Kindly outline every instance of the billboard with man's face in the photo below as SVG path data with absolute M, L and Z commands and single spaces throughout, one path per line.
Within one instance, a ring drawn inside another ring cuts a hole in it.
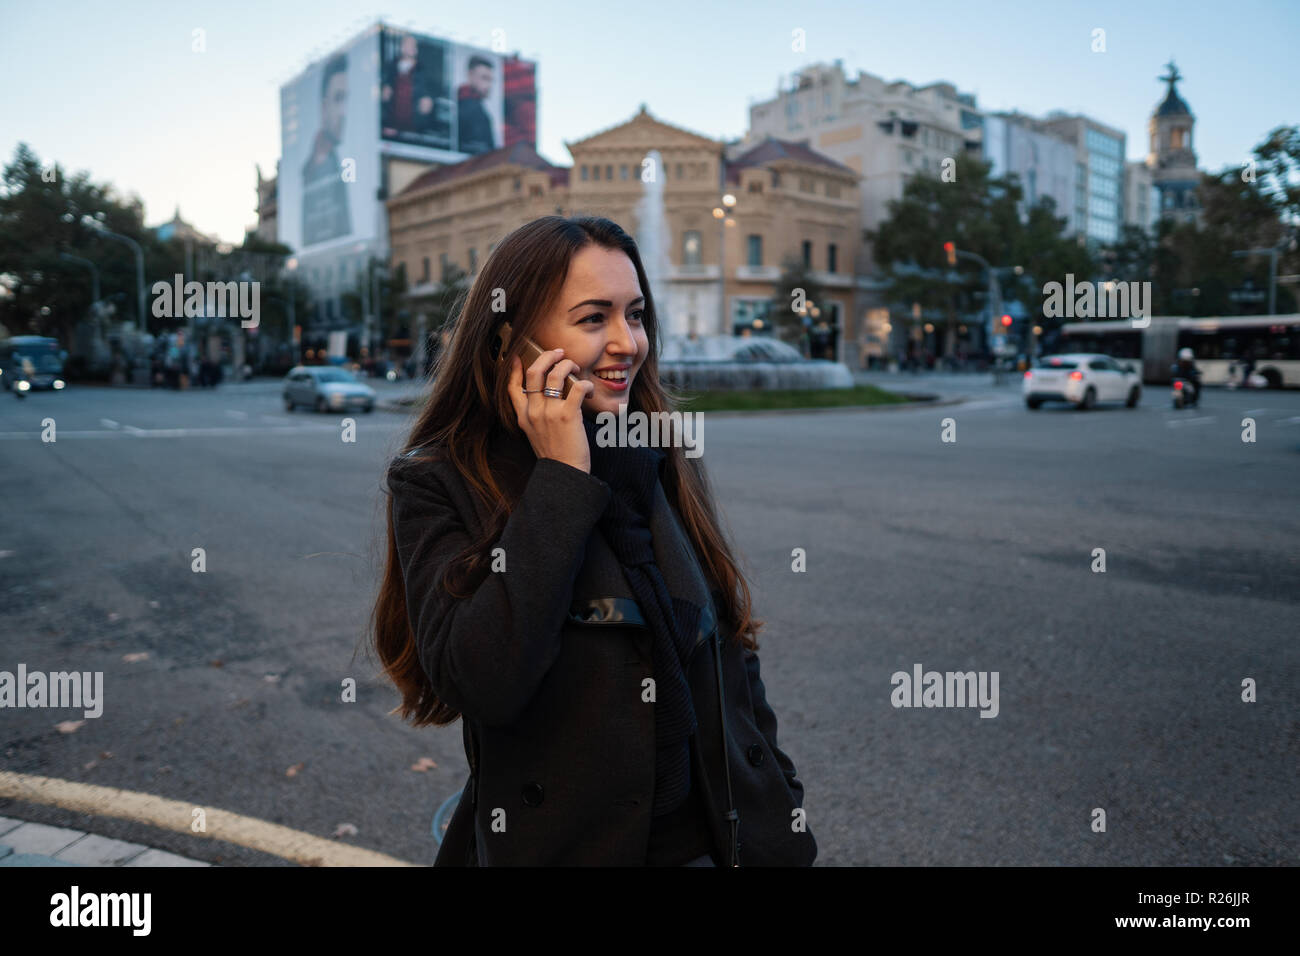
M 375 77 L 378 64 L 378 33 L 363 36 L 344 49 L 308 68 L 304 74 L 281 90 L 282 154 L 278 181 L 278 237 L 297 252 L 375 238 L 378 226 L 375 200 L 379 179 Z
M 533 64 L 493 52 L 408 32 L 383 30 L 381 44 L 380 135 L 386 142 L 447 151 L 466 157 L 479 154 L 521 141 L 535 144 L 535 93 Z

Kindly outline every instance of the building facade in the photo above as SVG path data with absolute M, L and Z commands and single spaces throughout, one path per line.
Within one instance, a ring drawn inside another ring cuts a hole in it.
M 903 81 L 889 82 L 861 70 L 855 79 L 847 79 L 840 60 L 831 65 L 817 64 L 797 73 L 790 87 L 779 90 L 776 97 L 751 105 L 747 143 L 756 143 L 769 135 L 799 141 L 852 169 L 862 177 L 860 192 L 862 229 L 875 230 L 887 216 L 887 202 L 902 198 L 904 184 L 919 170 L 939 174 L 945 161 L 961 154 L 982 155 L 984 117 L 977 107 L 973 95 L 960 93 L 951 83 L 939 82 L 919 87 Z M 856 264 L 859 274 L 875 272 L 868 247 L 863 247 L 863 260 Z
M 1075 232 L 1081 231 L 1076 221 L 1075 201 L 1077 177 L 1076 150 L 1073 144 L 1057 135 L 1039 128 L 1038 120 L 1015 111 L 985 115 L 983 147 L 984 158 L 991 163 L 991 174 L 996 177 L 1011 175 L 1018 177 L 1024 194 L 1021 206 L 1022 217 L 1045 196 L 1054 200 L 1057 215 L 1069 219 L 1068 231 Z
M 568 168 L 553 166 L 528 146 L 511 147 L 422 174 L 387 202 L 393 267 L 403 266 L 411 283 L 410 309 L 418 318 L 422 302 L 438 291 L 443 264 L 453 264 L 472 274 L 498 241 L 521 224 L 546 214 L 607 216 L 635 236 L 642 232 L 647 184 L 642 181 L 649 154 L 656 151 L 661 159 L 653 172 L 662 178 L 664 268 L 654 295 L 665 335 L 707 335 L 766 330 L 767 307 L 787 262 L 798 262 L 822 288 L 830 319 L 845 333 L 856 305 L 853 264 L 860 254 L 858 175 L 853 170 L 798 143 L 768 138 L 728 158 L 726 144 L 664 122 L 643 108 L 627 122 L 566 144 L 574 163 Z M 639 240 L 643 259 L 653 253 Z
M 1130 161 L 1125 163 L 1124 190 L 1124 224 L 1139 228 L 1148 233 L 1152 232 L 1158 219 L 1159 209 L 1159 196 L 1155 189 L 1151 168 L 1143 161 Z
M 1123 132 L 1086 116 L 1053 112 L 1040 122 L 1039 128 L 1057 135 L 1074 146 L 1076 167 L 1075 190 L 1071 226 L 1075 233 L 1096 244 L 1113 243 L 1118 239 L 1120 225 L 1123 220 L 1123 189 L 1126 137 Z

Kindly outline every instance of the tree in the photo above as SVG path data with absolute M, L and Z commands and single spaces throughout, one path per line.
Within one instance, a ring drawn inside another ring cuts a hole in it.
M 1240 258 L 1232 254 L 1241 249 L 1280 248 L 1279 273 L 1300 272 L 1300 256 L 1286 242 L 1300 230 L 1300 188 L 1295 181 L 1300 174 L 1300 127 L 1279 127 L 1254 149 L 1254 162 L 1203 174 L 1196 193 L 1200 212 L 1199 223 L 1178 223 L 1162 218 L 1153 237 L 1127 227 L 1118 241 L 1103 252 L 1111 277 L 1132 281 L 1152 281 L 1153 313 L 1196 316 L 1261 312 L 1267 303 L 1238 303 L 1231 298 L 1232 291 L 1248 280 L 1261 290 L 1268 286 L 1268 257 Z M 1279 286 L 1277 308 L 1282 314 L 1296 310 L 1295 295 Z
M 1073 274 L 1078 282 L 1091 278 L 1096 267 L 1090 250 L 1064 234 L 1068 220 L 1056 215 L 1054 201 L 1045 196 L 1022 216 L 1023 191 L 1016 176 L 992 178 L 991 164 L 962 154 L 956 158 L 953 180 L 920 171 L 906 183 L 902 198 L 887 203 L 888 215 L 876 231 L 868 231 L 865 238 L 874 245 L 873 254 L 891 285 L 891 299 L 905 311 L 914 304 L 946 313 L 949 328 L 948 345 L 954 341 L 953 326 L 959 314 L 975 312 L 980 303 L 986 306 L 987 277 L 983 268 L 971 260 L 959 259 L 955 268 L 948 265 L 943 243 L 954 242 L 958 250 L 977 254 L 998 270 L 1022 266 L 1019 277 L 1008 271 L 1003 282 L 1004 299 L 1023 298 L 1032 313 L 1041 311 L 1041 283 Z
M 801 349 L 806 329 L 805 317 L 810 317 L 813 309 L 829 314 L 823 290 L 810 275 L 802 260 L 792 256 L 784 261 L 781 275 L 775 285 L 773 295 L 769 302 L 768 317 L 775 325 L 778 338 Z M 803 312 L 796 311 L 801 303 L 805 307 Z
M 91 278 L 86 268 L 60 259 L 59 252 L 67 251 L 95 262 L 100 274 L 102 299 L 120 301 L 118 315 L 138 319 L 135 258 L 127 245 L 102 236 L 82 221 L 87 216 L 139 243 L 144 250 L 146 297 L 152 281 L 169 278 L 182 268 L 177 250 L 158 240 L 143 224 L 143 207 L 139 199 L 120 200 L 110 185 L 93 183 L 86 171 L 69 176 L 58 163 L 44 168 L 35 152 L 20 142 L 11 163 L 5 167 L 0 192 L 0 270 L 9 293 L 0 296 L 0 322 L 13 333 L 40 332 L 70 343 L 75 325 L 88 314 L 91 303 Z M 144 321 L 158 324 L 147 313 Z

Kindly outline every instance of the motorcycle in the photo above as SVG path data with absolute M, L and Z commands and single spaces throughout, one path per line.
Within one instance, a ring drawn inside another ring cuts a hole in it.
M 1180 409 L 1190 406 L 1196 406 L 1199 401 L 1199 392 L 1194 382 L 1182 377 L 1174 377 L 1172 388 L 1172 401 L 1174 409 Z

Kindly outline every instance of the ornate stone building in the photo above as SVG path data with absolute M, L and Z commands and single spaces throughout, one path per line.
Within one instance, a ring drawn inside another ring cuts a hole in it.
M 636 236 L 641 228 L 645 162 L 651 151 L 659 152 L 662 183 L 665 263 L 657 303 L 665 334 L 732 334 L 746 329 L 761 330 L 784 263 L 797 260 L 824 291 L 825 321 L 839 326 L 839 339 L 856 334 L 854 268 L 860 245 L 858 173 L 801 144 L 768 138 L 728 158 L 727 144 L 658 120 L 644 108 L 626 122 L 565 145 L 574 159 L 571 168 L 556 167 L 525 145 L 514 146 L 423 173 L 387 202 L 393 267 L 404 265 L 410 283 L 410 311 L 418 316 L 421 301 L 437 291 L 444 264 L 453 263 L 473 275 L 498 240 L 523 223 L 547 214 L 608 216 Z

